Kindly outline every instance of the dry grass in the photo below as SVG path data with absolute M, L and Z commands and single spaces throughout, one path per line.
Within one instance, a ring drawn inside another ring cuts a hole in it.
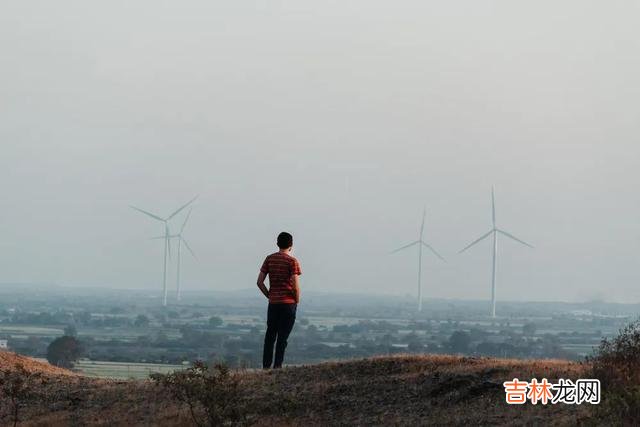
M 248 423 L 255 426 L 386 425 L 574 425 L 584 422 L 589 414 L 587 407 L 565 405 L 509 406 L 505 404 L 502 382 L 515 377 L 528 380 L 534 377 L 554 380 L 561 377 L 575 379 L 586 374 L 588 366 L 559 360 L 520 360 L 477 358 L 437 355 L 401 355 L 287 368 L 277 371 L 246 372 L 242 376 L 241 385 L 248 409 L 246 414 Z M 29 426 L 102 425 L 149 425 L 172 426 L 190 425 L 188 414 L 162 390 L 148 381 L 119 381 L 99 380 L 78 376 L 57 376 L 46 387 L 47 402 L 33 403 L 26 411 Z
M 16 353 L 5 351 L 0 351 L 0 369 L 12 370 L 17 365 L 22 365 L 25 370 L 31 373 L 36 372 L 48 375 L 77 375 L 66 369 L 57 367 L 45 362 L 41 362 L 32 358 L 27 357 L 15 354 Z
M 263 425 L 277 424 L 284 422 L 294 425 L 414 425 L 422 424 L 451 425 L 474 424 L 504 425 L 536 423 L 576 424 L 586 415 L 579 407 L 548 407 L 528 405 L 523 407 L 510 407 L 504 403 L 503 381 L 517 377 L 524 379 L 545 377 L 550 380 L 560 378 L 576 378 L 585 372 L 585 366 L 559 360 L 529 361 L 503 359 L 473 358 L 439 355 L 378 357 L 354 361 L 329 363 L 304 367 L 298 367 L 278 372 L 269 372 L 247 378 L 247 389 L 253 392 L 252 401 L 273 401 L 278 397 L 268 395 L 274 392 L 290 405 L 284 417 L 276 411 L 267 418 Z

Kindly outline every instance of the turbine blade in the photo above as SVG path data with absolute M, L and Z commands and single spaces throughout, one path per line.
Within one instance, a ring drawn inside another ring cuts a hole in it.
M 493 233 L 495 230 L 491 229 L 493 230 L 491 230 L 482 236 L 471 243 L 461 250 L 458 252 L 461 253 L 465 251 L 471 247 L 478 243 Z
M 398 252 L 402 250 L 410 247 L 420 243 L 420 241 L 418 240 L 394 250 L 391 252 L 389 253 L 392 254 Z
M 181 227 L 180 230 L 179 234 L 182 234 L 183 231 L 191 214 L 192 210 L 192 209 L 193 208 L 189 209 L 189 210 Z
M 185 239 L 181 237 L 181 240 L 184 244 L 193 257 L 197 260 L 198 259 L 196 255 L 190 246 Z
M 166 239 L 166 236 L 162 235 L 164 236 L 157 236 L 149 238 L 149 240 L 155 240 L 162 239 Z
M 424 246 L 430 250 L 431 250 L 431 252 L 441 260 L 444 262 L 447 262 L 445 258 L 438 253 L 432 246 L 423 241 L 424 242 L 421 242 Z
M 420 235 L 420 239 L 424 238 L 423 237 L 424 228 L 425 224 L 426 212 L 426 206 L 423 210 L 422 223 L 421 222 Z
M 168 216 L 167 220 L 171 219 L 185 208 L 195 201 L 199 196 L 196 196 L 188 202 L 175 211 L 170 215 Z
M 496 217 L 495 198 L 495 188 L 496 187 L 492 186 L 491 194 L 492 198 L 492 218 L 493 228 L 496 228 Z
M 505 231 L 498 229 L 497 230 L 498 232 L 520 243 L 531 248 L 534 248 L 534 246 L 533 246 L 528 243 L 527 243 L 511 234 Z
M 165 219 L 146 211 L 131 205 L 129 207 L 140 212 L 157 220 L 164 222 L 165 220 Z

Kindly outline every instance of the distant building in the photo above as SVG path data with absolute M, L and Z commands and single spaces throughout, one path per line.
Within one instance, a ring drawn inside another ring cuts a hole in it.
M 0 350 L 4 350 L 8 349 L 8 341 L 6 340 L 0 339 Z

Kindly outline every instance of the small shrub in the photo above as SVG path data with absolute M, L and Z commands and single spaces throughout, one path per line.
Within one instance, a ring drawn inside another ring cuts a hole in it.
M 238 374 L 233 372 L 225 365 L 221 363 L 217 363 L 210 367 L 203 362 L 198 361 L 191 367 L 185 370 L 167 374 L 152 374 L 151 379 L 170 392 L 175 399 L 188 407 L 193 421 L 197 426 L 208 426 L 239 425 L 244 423 L 243 401 L 240 389 L 240 379 Z
M 28 372 L 22 365 L 17 364 L 14 369 L 4 369 L 0 371 L 0 402 L 7 403 L 7 414 L 15 427 L 18 423 L 21 409 L 34 394 L 38 385 L 43 384 L 44 380 L 40 374 Z
M 594 408 L 598 417 L 623 425 L 636 425 L 640 420 L 640 319 L 623 328 L 616 337 L 609 339 L 603 339 L 592 357 L 587 358 L 592 366 L 592 376 L 601 381 L 602 404 Z

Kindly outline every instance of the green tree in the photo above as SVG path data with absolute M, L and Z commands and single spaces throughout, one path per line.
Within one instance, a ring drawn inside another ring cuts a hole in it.
M 222 325 L 223 324 L 223 320 L 220 317 L 216 316 L 211 316 L 209 320 L 209 325 L 212 327 L 218 327 Z
M 63 336 L 54 340 L 47 348 L 47 360 L 53 365 L 68 368 L 72 368 L 74 363 L 82 355 L 82 349 L 80 343 L 75 337 L 69 336 Z
M 74 316 L 75 320 L 79 323 L 86 326 L 90 323 L 92 318 L 91 313 L 85 310 L 79 313 L 75 313 Z
M 531 336 L 535 335 L 537 328 L 535 324 L 530 322 L 523 325 L 522 330 L 523 330 L 523 334 L 527 336 Z
M 448 342 L 450 350 L 456 353 L 465 353 L 469 350 L 469 346 L 471 342 L 470 335 L 466 332 L 457 330 L 453 332 L 449 339 L 449 342 Z
M 145 315 L 141 314 L 137 316 L 135 322 L 134 320 L 134 325 L 137 327 L 148 327 L 150 323 L 150 319 Z

